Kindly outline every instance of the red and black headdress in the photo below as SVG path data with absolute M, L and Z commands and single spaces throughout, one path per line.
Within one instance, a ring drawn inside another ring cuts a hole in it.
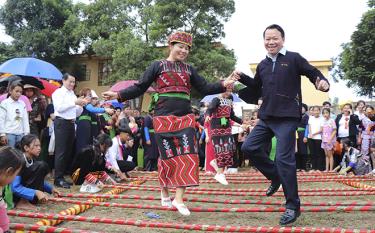
M 170 35 L 168 39 L 168 43 L 173 43 L 173 42 L 177 43 L 181 43 L 187 45 L 191 48 L 192 44 L 192 35 L 190 33 L 182 32 L 178 31 Z

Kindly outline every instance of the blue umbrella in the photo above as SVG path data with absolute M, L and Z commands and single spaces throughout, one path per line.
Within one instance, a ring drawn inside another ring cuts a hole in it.
M 216 94 L 212 95 L 208 95 L 203 98 L 200 102 L 211 102 L 213 98 L 214 99 L 216 96 L 217 98 L 219 94 Z M 238 96 L 237 94 L 232 94 L 233 98 L 233 102 L 242 102 L 242 101 Z
M 5 73 L 10 73 L 16 75 L 35 77 L 54 80 L 62 80 L 62 74 L 53 64 L 31 57 L 25 58 L 17 58 L 11 59 L 7 61 L 0 65 L 0 72 Z

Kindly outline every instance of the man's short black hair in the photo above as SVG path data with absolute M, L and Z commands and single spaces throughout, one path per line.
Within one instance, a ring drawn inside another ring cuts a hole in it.
M 329 106 L 333 106 L 332 105 L 329 101 L 324 101 L 322 105 L 323 105 L 323 106 L 328 104 Z
M 302 103 L 302 107 L 306 110 L 304 111 L 308 111 L 308 106 L 304 103 Z
M 271 24 L 273 25 L 269 25 L 268 28 L 267 26 L 263 33 L 263 38 L 265 38 L 265 34 L 266 30 L 273 29 L 274 29 L 278 30 L 281 34 L 281 35 L 284 40 L 285 35 L 284 31 L 281 26 L 280 26 L 276 24 Z

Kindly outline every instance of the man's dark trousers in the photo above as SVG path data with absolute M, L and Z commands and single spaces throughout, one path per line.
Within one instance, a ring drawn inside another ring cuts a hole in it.
M 71 157 L 72 149 L 74 144 L 75 132 L 75 125 L 73 121 L 60 118 L 56 118 L 54 121 L 55 145 L 55 178 L 56 180 L 60 179 L 64 179 L 64 174 L 67 167 L 71 165 L 72 159 L 72 155 Z
M 298 194 L 298 189 L 296 173 L 295 148 L 296 138 L 296 131 L 299 121 L 297 118 L 271 118 L 273 119 L 262 120 L 260 119 L 243 144 L 241 150 L 250 156 L 250 160 L 263 175 L 268 179 L 274 182 L 280 182 L 282 185 L 286 202 L 286 209 L 300 210 L 300 202 Z M 275 136 L 277 140 L 276 154 L 275 161 L 270 160 L 269 156 L 264 149 L 273 136 Z

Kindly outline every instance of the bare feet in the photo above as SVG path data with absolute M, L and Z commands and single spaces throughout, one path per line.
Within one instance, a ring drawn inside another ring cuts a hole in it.
M 22 198 L 21 198 L 19 202 L 17 203 L 15 207 L 16 209 L 29 210 L 37 210 L 37 207 L 36 206 L 32 204 L 28 201 Z

